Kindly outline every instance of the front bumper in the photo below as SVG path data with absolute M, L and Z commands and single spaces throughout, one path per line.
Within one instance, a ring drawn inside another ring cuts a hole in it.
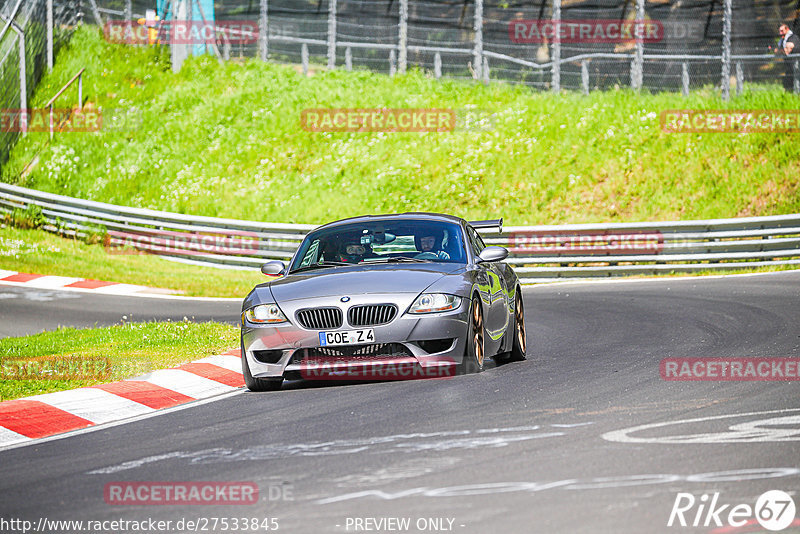
M 254 378 L 286 377 L 291 378 L 309 378 L 306 373 L 314 367 L 309 365 L 311 357 L 327 356 L 341 375 L 348 375 L 348 368 L 364 368 L 365 364 L 417 365 L 426 371 L 461 364 L 464 356 L 469 313 L 469 299 L 462 299 L 460 307 L 446 312 L 419 315 L 400 312 L 389 324 L 368 327 L 374 329 L 375 345 L 320 346 L 319 330 L 304 329 L 294 318 L 294 309 L 310 307 L 308 301 L 280 305 L 289 321 L 275 325 L 254 324 L 242 318 L 242 353 Z M 368 299 L 355 299 L 346 305 L 327 299 L 315 299 L 313 306 L 337 306 L 343 309 L 344 323 L 339 329 L 326 331 L 344 331 L 359 328 L 347 324 L 347 307 L 354 305 L 378 302 L 394 302 L 400 311 L 407 309 L 416 295 L 409 295 L 399 299 L 394 295 L 369 295 Z M 385 352 L 390 345 L 391 353 Z

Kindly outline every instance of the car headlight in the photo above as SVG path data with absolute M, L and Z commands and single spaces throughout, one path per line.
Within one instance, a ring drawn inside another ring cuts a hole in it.
M 252 323 L 260 323 L 258 324 L 268 323 L 272 324 L 286 322 L 286 318 L 280 309 L 276 304 L 261 304 L 263 305 L 258 305 L 245 311 L 245 315 L 248 321 Z
M 461 305 L 461 297 L 453 295 L 437 293 L 424 293 L 419 296 L 410 307 L 409 313 L 418 314 L 441 312 L 456 309 Z

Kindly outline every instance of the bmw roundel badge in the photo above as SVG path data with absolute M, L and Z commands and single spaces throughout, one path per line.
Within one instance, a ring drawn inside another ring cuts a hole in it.
M 344 296 L 340 298 L 341 302 L 345 303 L 350 301 L 350 297 L 348 296 Z

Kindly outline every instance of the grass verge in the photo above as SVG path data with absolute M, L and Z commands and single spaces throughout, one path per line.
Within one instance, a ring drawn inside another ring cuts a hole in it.
M 0 391 L 0 401 L 33 395 L 71 389 L 133 377 L 158 369 L 173 367 L 178 364 L 221 353 L 239 345 L 238 327 L 218 323 L 164 322 L 130 323 L 101 328 L 87 329 L 61 328 L 57 330 L 23 337 L 0 339 Z M 24 380 L 15 377 L 28 376 Z M 57 378 L 46 378 L 55 374 Z
M 146 254 L 109 254 L 101 244 L 87 244 L 79 240 L 58 237 L 43 230 L 14 228 L 0 225 L 0 269 L 37 274 L 87 278 L 175 290 L 179 295 L 206 297 L 234 297 L 243 298 L 255 285 L 266 281 L 266 277 L 258 271 L 231 270 L 183 264 Z

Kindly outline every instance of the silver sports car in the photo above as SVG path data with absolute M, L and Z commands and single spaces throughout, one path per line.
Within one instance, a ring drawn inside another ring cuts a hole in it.
M 487 357 L 514 360 L 525 359 L 526 343 L 523 304 L 519 281 L 512 268 L 502 261 L 509 255 L 505 248 L 485 245 L 475 228 L 502 227 L 502 220 L 468 222 L 453 216 L 425 213 L 410 213 L 395 215 L 363 216 L 330 223 L 311 231 L 301 243 L 288 266 L 279 260 L 265 263 L 261 272 L 278 278 L 255 287 L 244 300 L 241 321 L 242 368 L 247 388 L 258 391 L 279 389 L 284 379 L 375 380 L 452 376 L 456 372 L 481 372 Z

